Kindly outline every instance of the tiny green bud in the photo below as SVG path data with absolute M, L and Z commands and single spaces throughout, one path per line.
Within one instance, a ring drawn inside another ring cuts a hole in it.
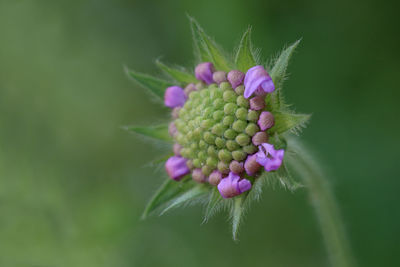
M 243 95 L 245 90 L 244 85 L 241 85 L 235 88 L 235 92 L 239 95 Z
M 210 91 L 208 90 L 202 90 L 200 91 L 200 95 L 204 100 L 204 98 L 208 98 L 210 95 Z
M 239 147 L 238 143 L 233 140 L 228 140 L 226 143 L 226 148 L 227 146 L 228 150 L 233 151 L 238 149 Z
M 205 88 L 205 84 L 206 83 L 200 82 L 196 84 L 196 87 L 198 91 L 194 91 L 197 92 Z
M 241 120 L 245 120 L 247 119 L 248 111 L 248 110 L 244 108 L 240 108 L 236 110 L 235 114 L 236 118 L 240 119 Z
M 252 154 L 256 152 L 257 151 L 257 147 L 251 144 L 243 147 L 243 151 L 247 153 L 248 154 Z
M 221 123 L 217 123 L 219 124 L 215 124 L 212 128 L 211 132 L 214 134 L 218 136 L 222 136 L 224 132 L 226 129 L 226 127 Z
M 237 108 L 236 104 L 232 103 L 228 103 L 224 105 L 224 113 L 227 115 L 231 115 L 235 113 Z
M 234 91 L 228 90 L 223 93 L 223 98 L 225 102 L 236 102 L 237 95 L 236 95 Z
M 218 163 L 217 167 L 220 172 L 224 174 L 228 174 L 229 172 L 229 165 L 226 163 L 222 161 L 218 162 Z
M 218 121 L 222 120 L 224 116 L 224 112 L 220 110 L 216 110 L 218 111 L 214 111 L 213 115 L 213 119 L 216 121 Z
M 213 170 L 213 168 L 208 165 L 204 165 L 202 168 L 202 173 L 206 176 L 208 176 Z
M 219 137 L 218 136 L 215 140 L 215 143 L 218 148 L 224 148 L 225 146 L 226 141 L 223 139 Z
M 206 161 L 207 166 L 211 167 L 213 169 L 217 167 L 218 160 L 216 158 L 212 157 L 208 157 Z
M 193 161 L 193 166 L 197 168 L 200 168 L 201 167 L 201 163 L 200 159 L 193 159 L 192 163 Z
M 224 99 L 218 98 L 214 100 L 213 103 L 214 108 L 218 108 L 218 109 L 223 107 L 225 103 L 223 100 Z
M 247 135 L 243 133 L 238 135 L 237 135 L 235 139 L 238 144 L 242 146 L 243 146 L 247 145 L 250 141 L 250 137 Z
M 238 160 L 236 161 L 241 161 L 245 159 L 247 155 L 244 151 L 240 150 L 235 150 L 237 151 L 233 151 L 232 154 L 233 159 Z
M 232 155 L 229 151 L 225 149 L 221 149 L 218 154 L 218 158 L 223 161 L 226 162 L 230 162 L 232 159 Z
M 204 117 L 208 117 L 211 118 L 214 112 L 214 109 L 212 107 L 208 107 L 204 109 L 203 117 L 204 115 Z
M 224 133 L 224 137 L 228 139 L 236 139 L 234 138 L 238 135 L 237 134 L 234 130 L 230 129 L 227 129 Z
M 237 105 L 239 106 L 247 109 L 249 106 L 249 102 L 246 98 L 245 99 L 243 95 L 239 95 L 236 100 Z
M 224 90 L 232 90 L 232 88 L 229 82 L 223 82 L 222 83 L 221 82 L 219 86 L 222 90 L 226 91 Z
M 200 161 L 205 161 L 207 159 L 207 155 L 205 151 L 201 150 L 203 151 L 199 151 L 197 155 L 198 157 L 198 159 L 202 160 Z
M 207 120 L 203 120 L 201 123 L 201 126 L 202 128 L 207 130 L 208 129 L 212 127 L 214 123 L 214 121 L 210 119 L 205 119 Z
M 199 147 L 200 149 L 204 149 L 208 147 L 208 145 L 204 140 L 200 140 L 199 143 Z
M 259 127 L 254 123 L 249 123 L 246 128 L 245 130 L 246 134 L 249 134 L 247 135 L 252 136 L 259 131 Z
M 232 125 L 232 129 L 239 133 L 244 131 L 246 129 L 247 123 L 245 121 L 241 120 L 239 120 L 235 121 Z
M 249 121 L 256 122 L 258 120 L 259 116 L 259 112 L 254 110 L 250 110 L 249 112 L 248 110 L 247 118 Z
M 227 116 L 225 117 L 224 117 L 223 121 L 223 125 L 228 126 L 230 126 L 235 120 L 236 119 L 232 116 Z
M 203 136 L 204 140 L 205 141 L 209 144 L 214 144 L 215 142 L 215 137 L 216 139 L 215 135 L 214 135 L 210 132 L 205 132 Z
M 216 157 L 218 155 L 218 151 L 217 151 L 216 147 L 211 145 L 211 146 L 208 147 L 207 151 L 208 155 L 212 157 Z

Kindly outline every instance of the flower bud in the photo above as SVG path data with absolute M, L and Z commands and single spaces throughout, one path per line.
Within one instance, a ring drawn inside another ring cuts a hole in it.
M 217 166 L 218 170 L 223 174 L 227 174 L 226 175 L 228 174 L 230 170 L 229 169 L 229 165 L 226 163 L 222 161 L 220 161 Z
M 184 89 L 184 93 L 187 95 L 185 96 L 189 96 L 190 93 L 197 90 L 196 85 L 193 83 L 189 83 Z
M 250 109 L 255 110 L 261 110 L 265 108 L 265 100 L 263 96 L 256 96 L 252 98 L 251 98 L 249 102 L 250 104 Z
M 274 91 L 275 87 L 270 76 L 263 66 L 258 65 L 253 67 L 248 70 L 245 76 L 244 83 L 245 88 L 244 97 L 248 99 L 251 95 L 257 91 L 265 92 L 266 93 L 270 93 Z
M 263 111 L 260 115 L 258 122 L 258 124 L 261 130 L 264 131 L 270 128 L 274 125 L 274 119 L 273 114 L 267 111 Z
M 222 179 L 222 173 L 218 171 L 213 171 L 210 175 L 208 179 L 208 180 L 211 185 L 217 186 L 220 182 Z
M 173 109 L 171 114 L 173 119 L 175 119 L 179 118 L 180 114 L 181 107 L 177 107 Z
M 255 146 L 262 145 L 260 144 L 264 143 L 268 142 L 268 136 L 266 132 L 257 132 L 252 138 L 252 142 Z
M 181 149 L 182 149 L 181 145 L 180 145 L 176 143 L 173 145 L 173 151 L 176 156 L 180 156 Z
M 181 107 L 184 105 L 187 98 L 182 88 L 177 86 L 171 86 L 166 89 L 164 96 L 164 102 L 166 106 L 172 108 L 177 107 Z
M 178 133 L 178 131 L 174 123 L 172 121 L 169 125 L 168 130 L 170 135 L 173 137 Z
M 214 82 L 213 79 L 214 66 L 213 65 L 211 62 L 204 62 L 199 64 L 198 64 L 195 69 L 195 75 L 197 79 L 202 81 L 208 84 L 210 84 Z
M 253 155 L 249 155 L 246 160 L 244 164 L 244 168 L 246 172 L 249 176 L 252 176 L 258 172 L 261 167 L 261 166 L 256 160 L 257 156 L 255 154 Z
M 241 179 L 240 181 L 240 177 L 236 174 L 230 172 L 228 177 L 222 179 L 218 185 L 218 189 L 223 198 L 231 198 L 251 189 L 251 182 L 246 179 Z
M 233 70 L 228 73 L 227 78 L 230 83 L 231 84 L 233 89 L 234 89 L 243 83 L 243 80 L 245 76 L 241 71 L 237 70 Z
M 226 82 L 227 80 L 226 76 L 226 72 L 222 71 L 217 71 L 213 73 L 213 79 L 218 85 L 223 82 Z
M 235 160 L 231 162 L 229 166 L 230 171 L 236 174 L 240 174 L 244 171 L 243 162 L 239 162 Z
M 206 177 L 203 173 L 201 169 L 197 168 L 192 171 L 192 179 L 197 182 L 200 183 L 204 183 L 206 181 Z
M 178 181 L 184 176 L 189 173 L 189 169 L 186 164 L 187 159 L 178 156 L 174 156 L 169 158 L 166 162 L 165 167 L 167 172 L 170 177 L 171 178 Z

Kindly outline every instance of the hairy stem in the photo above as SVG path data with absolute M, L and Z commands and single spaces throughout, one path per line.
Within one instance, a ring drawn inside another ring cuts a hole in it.
M 352 267 L 356 266 L 346 234 L 345 228 L 334 196 L 329 183 L 325 178 L 319 166 L 305 148 L 295 139 L 289 139 L 288 142 L 289 152 L 295 152 L 290 155 L 290 164 L 301 177 L 309 191 L 310 197 L 318 218 L 331 264 L 334 267 Z

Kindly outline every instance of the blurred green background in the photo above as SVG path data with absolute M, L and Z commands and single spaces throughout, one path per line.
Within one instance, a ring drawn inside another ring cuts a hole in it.
M 290 67 L 291 79 L 285 83 L 285 95 L 299 112 L 313 113 L 312 122 L 302 135 L 315 150 L 327 168 L 338 199 L 359 266 L 399 266 L 400 241 L 399 176 L 399 70 L 399 5 L 394 1 L 281 1 L 277 0 L 127 1 L 84 1 L 0 0 L 0 266 L 308 266 L 328 266 L 327 259 L 318 227 L 305 190 L 292 194 L 283 190 L 267 188 L 261 201 L 253 206 L 241 230 L 240 243 L 232 242 L 226 215 L 217 216 L 207 224 L 201 226 L 202 208 L 198 206 L 177 210 L 162 217 L 155 217 L 140 222 L 139 217 L 147 200 L 163 180 L 163 170 L 155 171 L 146 164 L 164 151 L 122 130 L 120 126 L 134 124 L 152 124 L 166 119 L 165 109 L 156 105 L 143 90 L 129 80 L 123 72 L 123 64 L 138 71 L 159 74 L 152 62 L 161 55 L 164 61 L 189 66 L 193 64 L 191 38 L 186 12 L 197 18 L 204 28 L 226 48 L 231 50 L 249 24 L 253 25 L 253 40 L 266 59 L 278 52 L 284 45 L 304 37 Z

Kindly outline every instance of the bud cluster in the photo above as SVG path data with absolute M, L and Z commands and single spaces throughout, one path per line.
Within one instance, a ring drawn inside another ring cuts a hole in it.
M 207 182 L 217 187 L 223 197 L 233 197 L 251 188 L 251 182 L 243 177 L 256 177 L 260 167 L 269 164 L 275 154 L 273 146 L 270 150 L 262 149 L 262 145 L 268 142 L 268 131 L 274 124 L 274 118 L 271 112 L 267 111 L 265 100 L 266 93 L 274 90 L 272 80 L 262 66 L 256 66 L 252 68 L 245 74 L 237 70 L 232 70 L 227 74 L 222 71 L 215 71 L 213 64 L 209 62 L 199 63 L 195 70 L 196 78 L 200 81 L 196 84 L 190 83 L 184 89 L 174 86 L 167 88 L 165 95 L 165 104 L 173 109 L 172 114 L 173 120 L 169 127 L 169 131 L 175 142 L 173 149 L 175 156 L 170 158 L 166 164 L 167 171 L 171 178 L 178 180 L 190 172 L 194 181 L 201 183 Z M 276 159 L 271 171 L 279 167 L 283 156 Z

